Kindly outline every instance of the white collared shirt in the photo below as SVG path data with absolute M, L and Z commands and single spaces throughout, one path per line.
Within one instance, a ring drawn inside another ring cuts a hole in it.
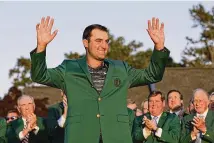
M 205 119 L 207 115 L 209 109 L 207 108 L 204 113 L 200 114 L 196 113 L 197 118 L 198 117 L 203 116 L 204 118 Z
M 174 113 L 178 116 L 181 111 L 182 110 L 179 110 L 175 112 L 174 112 L 170 110 L 170 113 L 173 114 Z

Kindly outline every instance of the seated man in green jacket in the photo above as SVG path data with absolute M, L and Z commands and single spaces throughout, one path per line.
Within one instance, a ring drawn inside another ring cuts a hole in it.
M 0 143 L 6 143 L 6 139 L 5 135 L 6 135 L 7 124 L 5 119 L 4 118 L 0 118 Z
M 193 93 L 193 103 L 196 113 L 194 112 L 189 115 L 185 116 L 182 123 L 182 133 L 180 141 L 182 143 L 213 143 L 214 141 L 214 112 L 208 108 L 209 104 L 209 96 L 207 92 L 205 90 L 201 89 L 196 89 Z
M 132 133 L 134 140 L 141 141 L 145 143 L 157 143 L 161 142 L 170 143 L 177 143 L 179 142 L 180 128 L 180 123 L 179 119 L 175 114 L 171 114 L 167 112 L 164 112 L 165 103 L 165 99 L 163 95 L 160 91 L 154 91 L 149 95 L 148 99 L 149 103 L 149 113 L 147 113 L 143 115 L 136 118 L 134 122 L 133 131 Z
M 6 136 L 8 141 L 8 143 L 49 143 L 48 134 L 45 125 L 45 121 L 43 118 L 39 117 L 37 117 L 34 113 L 35 109 L 35 105 L 33 97 L 26 95 L 22 95 L 22 96 L 18 98 L 17 103 L 18 107 L 17 108 L 21 116 L 19 119 L 13 121 L 8 124 Z

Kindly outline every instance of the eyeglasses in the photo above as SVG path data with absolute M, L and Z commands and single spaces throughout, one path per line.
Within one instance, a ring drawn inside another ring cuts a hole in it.
M 12 117 L 8 117 L 4 118 L 7 120 L 5 121 L 11 120 L 15 120 L 19 117 L 13 116 Z

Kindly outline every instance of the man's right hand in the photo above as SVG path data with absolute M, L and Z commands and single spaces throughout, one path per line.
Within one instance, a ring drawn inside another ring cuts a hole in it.
M 63 96 L 63 101 L 64 111 L 63 116 L 66 120 L 68 108 L 67 102 L 67 98 L 65 94 Z
M 58 30 L 55 30 L 52 34 L 51 31 L 54 23 L 54 19 L 52 18 L 50 19 L 49 15 L 48 17 L 44 17 L 41 19 L 41 23 L 39 23 L 36 25 L 37 37 L 37 48 L 36 52 L 38 53 L 44 51 L 46 48 L 48 43 L 50 43 L 54 38 L 57 34 Z

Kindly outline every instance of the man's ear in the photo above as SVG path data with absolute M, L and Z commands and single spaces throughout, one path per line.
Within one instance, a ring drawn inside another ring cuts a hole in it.
M 82 41 L 85 48 L 88 48 L 89 41 L 85 39 L 83 40 Z
M 16 107 L 19 113 L 20 113 L 20 109 L 18 105 L 17 107 Z

